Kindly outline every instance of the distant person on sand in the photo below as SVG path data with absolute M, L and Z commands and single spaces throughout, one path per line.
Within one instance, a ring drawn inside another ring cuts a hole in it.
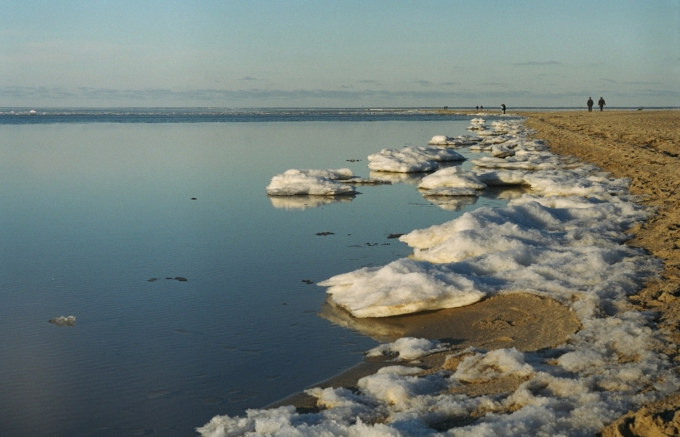
M 600 109 L 600 111 L 603 111 L 603 108 L 605 105 L 606 104 L 604 99 L 602 98 L 604 97 L 600 97 L 599 102 L 598 100 L 598 105 Z
M 505 114 L 506 112 L 506 105 L 504 104 L 501 105 L 502 113 Z
M 592 110 L 594 102 L 593 103 L 592 97 L 589 97 L 587 101 L 587 105 L 589 113 L 590 112 L 592 112 Z

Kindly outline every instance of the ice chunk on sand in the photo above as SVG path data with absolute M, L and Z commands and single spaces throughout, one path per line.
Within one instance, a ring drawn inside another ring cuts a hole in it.
M 453 376 L 454 379 L 468 383 L 475 382 L 490 381 L 498 378 L 504 375 L 513 374 L 517 376 L 524 377 L 531 375 L 534 371 L 533 367 L 525 362 L 524 355 L 512 347 L 511 349 L 503 349 L 493 350 L 486 353 L 479 353 L 466 357 L 458 366 Z
M 377 357 L 393 353 L 398 354 L 398 359 L 407 361 L 414 360 L 426 355 L 441 351 L 446 349 L 437 341 L 422 338 L 406 337 L 402 337 L 391 343 L 382 344 L 368 351 L 366 355 L 369 357 Z
M 440 378 L 436 376 L 431 376 L 419 377 L 418 374 L 423 370 L 415 367 L 399 366 L 389 366 L 381 368 L 376 374 L 361 378 L 358 382 L 358 388 L 364 393 L 384 403 L 395 406 L 396 410 L 408 408 L 415 398 L 421 395 L 440 391 L 446 387 L 446 383 Z M 371 433 L 365 435 L 381 435 L 379 434 Z
M 583 175 L 579 170 L 545 170 L 539 172 L 531 173 L 527 173 L 524 177 L 526 184 L 530 186 L 533 192 L 545 196 L 577 196 L 598 198 L 602 199 L 607 198 L 612 194 L 618 195 L 623 194 L 627 191 L 627 180 L 613 180 L 600 178 L 595 176 L 589 176 Z
M 349 311 L 356 317 L 383 317 L 429 310 L 469 305 L 482 299 L 486 294 L 474 281 L 463 275 L 432 271 L 432 264 L 420 262 L 404 258 L 397 260 L 379 268 L 363 268 L 352 272 L 336 275 L 318 284 L 329 288 L 327 291 L 333 303 Z
M 291 196 L 308 195 L 331 196 L 356 193 L 354 187 L 348 184 L 343 182 L 353 177 L 352 171 L 347 168 L 333 170 L 316 170 L 312 169 L 304 170 L 292 169 L 288 170 L 282 174 L 274 176 L 266 189 L 268 196 Z
M 369 169 L 375 171 L 408 173 L 413 172 L 425 172 L 435 170 L 439 167 L 439 162 L 445 162 L 462 161 L 466 159 L 463 156 L 453 150 L 430 146 L 431 147 L 422 146 L 418 147 L 409 146 L 399 149 L 383 149 L 379 152 L 368 156 L 369 165 Z
M 548 152 L 530 152 L 522 150 L 517 150 L 514 155 L 505 158 L 493 157 L 482 157 L 472 161 L 477 167 L 493 169 L 518 170 L 550 170 L 563 168 L 559 157 Z

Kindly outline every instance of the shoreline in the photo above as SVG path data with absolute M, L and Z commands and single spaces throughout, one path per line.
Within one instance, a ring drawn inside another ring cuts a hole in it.
M 632 181 L 628 191 L 640 203 L 657 211 L 647 221 L 629 230 L 630 238 L 625 244 L 644 250 L 664 262 L 664 269 L 659 278 L 650 280 L 624 299 L 639 314 L 658 314 L 651 329 L 663 337 L 662 343 L 649 343 L 659 353 L 663 353 L 671 364 L 665 371 L 677 377 L 680 316 L 679 257 L 676 237 L 680 231 L 680 212 L 676 212 L 680 200 L 675 193 L 674 183 L 680 175 L 680 157 L 678 153 L 678 134 L 674 128 L 680 120 L 680 111 L 619 111 L 590 113 L 583 111 L 514 113 L 508 115 L 525 117 L 524 125 L 532 131 L 531 137 L 542 140 L 552 152 L 566 158 L 573 157 L 594 165 L 618 178 L 627 177 Z M 322 310 L 321 317 L 338 319 L 341 324 L 383 341 L 407 336 L 447 340 L 450 346 L 447 350 L 422 356 L 417 361 L 399 363 L 411 375 L 427 378 L 437 373 L 457 371 L 457 366 L 471 356 L 470 346 L 489 350 L 514 348 L 520 351 L 541 351 L 565 343 L 582 328 L 569 306 L 549 298 L 543 298 L 519 291 L 495 296 L 469 306 L 387 319 L 376 325 L 375 321 L 365 320 L 356 323 L 331 308 Z M 606 436 L 653 435 L 669 435 L 680 430 L 676 419 L 680 394 L 672 385 L 664 397 L 636 404 L 637 410 L 626 413 L 621 409 L 599 424 L 597 434 Z M 315 385 L 313 397 L 301 392 L 265 408 L 289 406 L 301 413 L 322 411 L 330 398 L 317 399 L 324 387 L 361 388 L 360 378 L 378 373 L 382 367 L 395 365 L 389 358 L 368 359 L 348 371 Z M 480 378 L 449 388 L 449 394 L 463 394 L 473 397 L 513 392 L 528 379 L 521 373 L 503 375 L 497 378 Z M 445 425 L 454 427 L 468 424 L 486 415 L 485 408 L 475 409 Z M 624 365 L 638 360 L 634 350 L 622 348 L 614 361 Z M 605 391 L 617 391 L 616 378 L 613 373 L 610 382 L 596 385 Z M 487 339 L 461 334 L 464 330 L 491 335 Z M 539 338 L 543 332 L 546 338 L 535 343 L 522 343 L 522 338 Z M 291 409 L 283 409 L 280 414 L 293 414 Z M 663 383 L 665 373 L 656 375 Z

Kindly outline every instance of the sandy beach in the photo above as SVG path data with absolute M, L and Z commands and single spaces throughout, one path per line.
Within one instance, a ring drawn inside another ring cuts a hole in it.
M 526 125 L 535 131 L 535 137 L 545 140 L 553 152 L 562 155 L 572 155 L 594 164 L 618 177 L 631 178 L 630 193 L 640 196 L 641 203 L 655 209 L 656 214 L 641 227 L 631 230 L 635 236 L 628 244 L 646 249 L 664 262 L 665 268 L 660 279 L 652 281 L 638 294 L 630 297 L 631 302 L 641 310 L 658 312 L 658 328 L 668 340 L 664 352 L 679 365 L 678 346 L 680 339 L 680 248 L 680 193 L 677 189 L 680 171 L 680 111 L 610 111 L 592 112 L 581 111 L 567 112 L 538 112 L 521 114 L 527 117 Z M 680 426 L 680 393 L 627 414 L 604 430 L 604 436 L 633 435 L 678 435 Z
M 535 138 L 544 140 L 555 154 L 574 157 L 595 164 L 615 176 L 631 178 L 630 193 L 639 197 L 640 202 L 657 211 L 648 222 L 631 230 L 632 237 L 628 244 L 645 249 L 664 262 L 665 268 L 660 278 L 649 282 L 639 293 L 630 297 L 631 304 L 642 311 L 652 311 L 658 314 L 658 329 L 667 340 L 663 352 L 679 365 L 678 348 L 680 341 L 680 253 L 677 243 L 680 232 L 680 195 L 674 190 L 680 175 L 680 111 L 608 111 L 602 112 L 567 111 L 522 113 Z M 513 347 L 522 351 L 538 350 L 561 344 L 580 328 L 578 320 L 567 307 L 549 298 L 540 298 L 530 294 L 519 293 L 498 296 L 470 306 L 426 313 L 380 319 L 354 319 L 331 305 L 325 306 L 320 315 L 336 323 L 361 332 L 383 342 L 406 336 L 455 340 L 457 351 L 472 346 L 492 349 Z M 606 436 L 657 435 L 677 435 L 680 428 L 680 393 L 630 412 L 601 431 Z M 318 385 L 322 387 L 355 387 L 359 378 L 374 373 L 387 363 L 381 360 L 367 360 L 351 370 Z M 514 378 L 502 378 L 491 382 L 469 383 L 460 392 L 471 396 L 506 392 L 519 386 L 524 381 Z M 453 371 L 464 357 L 447 351 L 430 355 L 416 363 L 428 373 L 444 369 Z M 306 394 L 298 394 L 274 405 L 295 405 L 299 411 L 317 410 L 316 399 Z M 477 417 L 484 415 L 486 411 L 479 411 Z

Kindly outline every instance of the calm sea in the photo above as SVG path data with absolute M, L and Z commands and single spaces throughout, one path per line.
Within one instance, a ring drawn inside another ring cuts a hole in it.
M 504 201 L 484 197 L 444 209 L 423 198 L 414 186 L 420 175 L 389 185 L 359 187 L 360 195 L 315 205 L 311 198 L 297 204 L 268 198 L 264 191 L 272 176 L 291 168 L 351 168 L 358 176 L 369 176 L 366 156 L 383 148 L 425 144 L 434 135 L 463 135 L 471 117 L 410 110 L 227 110 L 203 109 L 29 110 L 0 109 L 0 371 L 0 435 L 105 436 L 138 435 L 187 436 L 217 414 L 242 414 L 246 408 L 262 407 L 353 366 L 377 341 L 335 325 L 318 315 L 327 297 L 315 282 L 365 266 L 382 265 L 411 253 L 407 246 L 389 236 L 443 222 L 480 205 L 498 205 Z M 68 315 L 76 316 L 75 326 L 56 326 L 47 320 Z

